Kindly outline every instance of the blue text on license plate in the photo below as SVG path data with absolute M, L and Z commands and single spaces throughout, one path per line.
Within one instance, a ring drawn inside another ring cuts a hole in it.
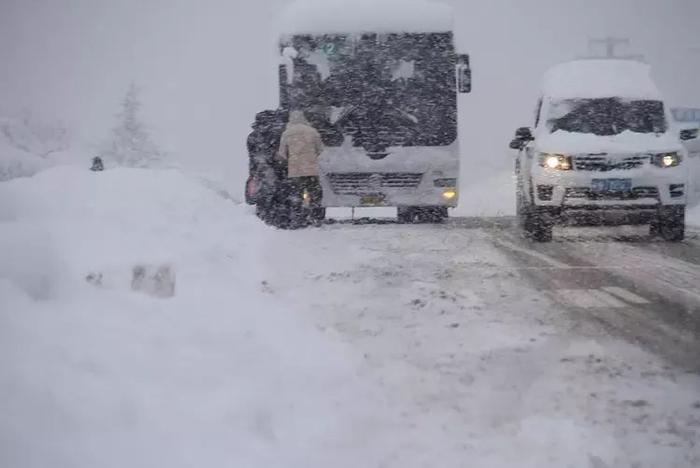
M 593 179 L 592 182 L 591 189 L 593 192 L 606 193 L 611 193 L 630 192 L 632 189 L 632 179 Z

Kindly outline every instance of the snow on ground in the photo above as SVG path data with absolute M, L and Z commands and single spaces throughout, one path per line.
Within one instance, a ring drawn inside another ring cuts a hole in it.
M 373 398 L 355 377 L 358 358 L 269 294 L 261 280 L 260 255 L 266 244 L 278 241 L 245 210 L 174 171 L 117 170 L 94 174 L 82 168 L 61 167 L 27 178 L 0 184 L 0 395 L 0 467 L 274 466 L 359 466 L 347 447 L 373 446 L 364 429 L 376 418 L 365 404 Z M 176 297 L 161 300 L 129 290 L 133 266 L 138 264 L 170 264 L 177 274 Z M 349 464 L 334 462 L 337 453 Z
M 289 235 L 283 252 L 273 250 L 267 254 L 278 262 L 297 265 L 297 272 L 270 271 L 269 287 L 288 304 L 300 304 L 323 327 L 336 330 L 346 342 L 363 352 L 367 365 L 363 375 L 379 384 L 401 409 L 394 430 L 406 437 L 423 432 L 428 435 L 418 446 L 386 447 L 390 466 L 558 467 L 563 466 L 694 466 L 700 455 L 694 442 L 699 379 L 672 369 L 636 347 L 613 340 L 604 331 L 569 314 L 526 280 L 528 270 L 503 255 L 491 233 L 477 229 L 391 226 L 344 226 Z M 315 256 L 306 254 L 308 244 L 314 246 Z
M 479 229 L 390 226 L 339 226 L 292 232 L 275 231 L 260 224 L 251 212 L 210 187 L 177 171 L 114 170 L 96 174 L 81 168 L 61 167 L 30 177 L 0 184 L 0 431 L 0 467 L 151 467 L 155 466 L 348 467 L 432 467 L 691 466 L 699 459 L 692 427 L 699 380 L 669 368 L 641 350 L 601 336 L 600 330 L 572 319 L 524 279 L 522 270 L 503 254 L 490 232 Z M 165 300 L 130 290 L 134 265 L 168 265 L 176 274 L 175 296 Z

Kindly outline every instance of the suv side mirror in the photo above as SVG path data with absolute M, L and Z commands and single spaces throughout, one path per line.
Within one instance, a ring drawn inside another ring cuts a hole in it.
M 511 149 L 520 151 L 521 150 L 525 147 L 526 143 L 523 140 L 515 139 L 511 141 L 510 146 Z
M 683 141 L 688 141 L 697 139 L 700 135 L 700 129 L 685 129 L 687 130 L 682 130 L 680 133 L 680 139 Z
M 457 56 L 457 84 L 458 92 L 463 94 L 471 92 L 472 88 L 472 75 L 470 65 L 470 56 L 466 54 L 462 54 Z
M 522 127 L 517 130 L 515 135 L 515 139 L 510 142 L 510 148 L 516 150 L 522 150 L 529 142 L 534 140 L 531 129 L 527 127 Z
M 529 142 L 534 140 L 534 138 L 532 134 L 532 130 L 528 127 L 522 127 L 516 130 L 516 137 L 514 137 L 518 140 L 521 140 Z

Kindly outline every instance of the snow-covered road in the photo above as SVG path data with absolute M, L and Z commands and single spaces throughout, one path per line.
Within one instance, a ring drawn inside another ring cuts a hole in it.
M 552 244 L 538 245 L 522 239 L 510 219 L 455 219 L 441 226 L 342 223 L 293 232 L 273 230 L 261 224 L 250 211 L 201 181 L 176 171 L 113 170 L 94 175 L 83 168 L 65 167 L 0 184 L 0 468 L 232 467 L 299 468 L 615 467 L 697 467 L 700 463 L 700 237 L 694 232 L 680 245 L 652 241 L 638 229 L 561 231 Z M 168 265 L 177 279 L 173 297 L 151 297 L 132 285 L 136 265 Z
M 343 224 L 302 232 L 284 234 L 283 252 L 272 249 L 268 289 L 311 318 L 321 329 L 331 329 L 365 356 L 364 376 L 376 380 L 386 393 L 386 400 L 399 407 L 392 431 L 406 435 L 414 431 L 432 435 L 420 446 L 403 446 L 385 459 L 387 466 L 696 466 L 700 461 L 700 381 L 695 375 L 700 369 L 700 246 L 694 233 L 686 243 L 677 245 L 654 242 L 637 229 L 561 231 L 556 242 L 544 246 L 521 239 L 511 220 L 456 220 L 444 226 L 364 225 Z M 273 266 L 281 259 L 298 267 L 283 274 Z M 434 444 L 436 433 L 442 442 Z

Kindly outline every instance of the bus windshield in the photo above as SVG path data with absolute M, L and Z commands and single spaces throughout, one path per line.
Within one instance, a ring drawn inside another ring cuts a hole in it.
M 353 145 L 363 147 L 370 151 L 380 151 L 390 146 L 445 146 L 455 141 L 457 133 L 457 103 L 455 85 L 455 57 L 451 33 L 433 34 L 366 34 L 354 36 L 331 35 L 317 36 L 295 36 L 290 44 L 296 54 L 293 76 L 288 91 L 290 107 L 309 111 L 325 123 L 319 123 L 327 144 L 333 146 L 340 145 L 346 137 L 352 138 Z

